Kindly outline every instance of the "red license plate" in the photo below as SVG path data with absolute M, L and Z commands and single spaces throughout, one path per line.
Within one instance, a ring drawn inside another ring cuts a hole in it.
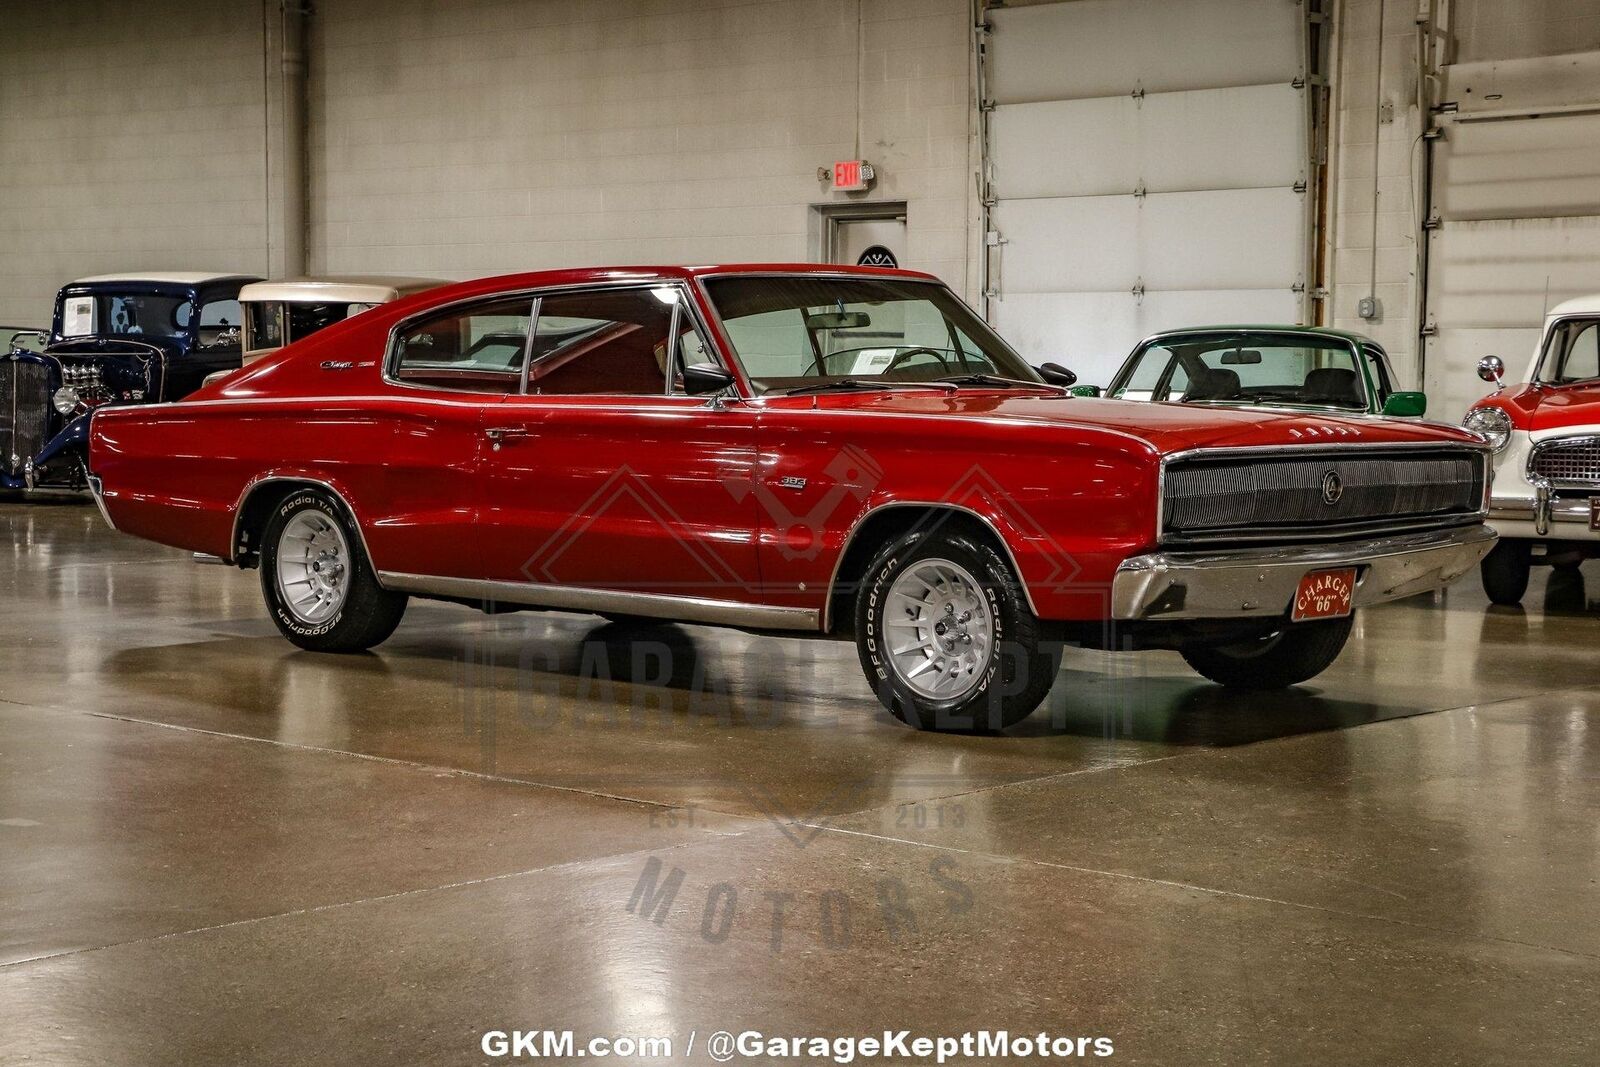
M 1291 616 L 1292 621 L 1300 621 L 1344 617 L 1352 612 L 1352 599 L 1357 573 L 1355 568 L 1338 569 L 1310 572 L 1302 577 L 1297 590 Z

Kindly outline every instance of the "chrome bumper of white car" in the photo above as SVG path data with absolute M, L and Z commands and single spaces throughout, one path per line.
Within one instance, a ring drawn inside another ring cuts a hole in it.
M 1120 620 L 1210 619 L 1283 616 L 1288 613 L 1302 578 L 1309 572 L 1353 566 L 1358 570 L 1353 602 L 1357 608 L 1445 587 L 1476 565 L 1492 548 L 1497 532 L 1483 524 L 1475 525 L 1336 544 L 1205 552 L 1160 552 L 1130 558 L 1119 567 L 1112 589 L 1113 616 Z
M 1600 540 L 1600 531 L 1593 527 L 1593 506 L 1588 496 L 1558 497 L 1547 483 L 1535 482 L 1533 497 L 1492 498 L 1488 518 L 1502 537 L 1561 540 Z

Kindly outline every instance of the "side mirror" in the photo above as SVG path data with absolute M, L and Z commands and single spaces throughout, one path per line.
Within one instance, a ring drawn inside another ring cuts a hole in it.
M 1099 386 L 1091 385 L 1071 386 L 1070 393 L 1075 396 L 1090 398 L 1096 398 L 1102 396 L 1102 391 Z
M 705 395 L 718 393 L 736 383 L 733 375 L 725 369 L 714 364 L 696 364 L 682 368 L 682 377 L 685 392 L 690 395 Z
M 1489 355 L 1482 358 L 1477 365 L 1477 372 L 1480 379 L 1500 387 L 1502 383 L 1504 371 L 1504 362 L 1499 356 Z
M 1382 414 L 1391 417 L 1421 417 L 1425 415 L 1427 407 L 1426 395 L 1422 392 L 1406 391 L 1390 393 L 1383 407 Z
M 1075 385 L 1078 379 L 1074 372 L 1053 362 L 1047 362 L 1036 368 L 1043 379 L 1051 384 L 1068 387 Z

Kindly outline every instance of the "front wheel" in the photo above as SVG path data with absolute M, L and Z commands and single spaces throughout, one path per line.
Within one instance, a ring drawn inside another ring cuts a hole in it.
M 302 490 L 289 494 L 274 510 L 263 533 L 260 571 L 263 593 L 272 619 L 286 638 L 303 649 L 326 652 L 363 651 L 385 640 L 396 628 L 408 603 L 405 595 L 384 590 L 377 581 L 352 522 L 333 499 L 319 490 Z
M 1528 541 L 1512 540 L 1501 538 L 1482 560 L 1480 569 L 1484 590 L 1493 604 L 1513 607 L 1521 602 L 1529 585 L 1531 568 L 1531 545 Z
M 1347 642 L 1353 623 L 1353 616 L 1338 619 L 1286 624 L 1282 629 L 1260 638 L 1226 645 L 1185 648 L 1180 652 L 1191 667 L 1209 680 L 1231 688 L 1262 690 L 1288 687 L 1312 679 L 1333 663 Z
M 869 566 L 855 606 L 857 643 L 862 668 L 884 706 L 898 719 L 921 729 L 955 732 L 982 732 L 1002 729 L 1020 722 L 1038 707 L 1051 687 L 1060 663 L 1060 643 L 1045 640 L 1018 579 L 998 550 L 986 539 L 963 530 L 913 531 L 883 548 Z

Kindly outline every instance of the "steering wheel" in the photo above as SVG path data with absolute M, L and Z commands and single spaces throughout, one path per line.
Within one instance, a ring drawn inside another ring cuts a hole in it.
M 887 376 L 911 357 L 920 354 L 932 355 L 939 363 L 944 370 L 950 370 L 951 365 L 945 354 L 939 350 L 928 347 L 918 346 L 904 349 L 896 354 L 885 368 L 879 372 L 880 376 Z M 799 376 L 807 376 L 814 369 L 826 374 L 823 364 L 826 360 L 851 352 L 860 352 L 864 349 L 850 349 L 814 359 L 803 368 Z

